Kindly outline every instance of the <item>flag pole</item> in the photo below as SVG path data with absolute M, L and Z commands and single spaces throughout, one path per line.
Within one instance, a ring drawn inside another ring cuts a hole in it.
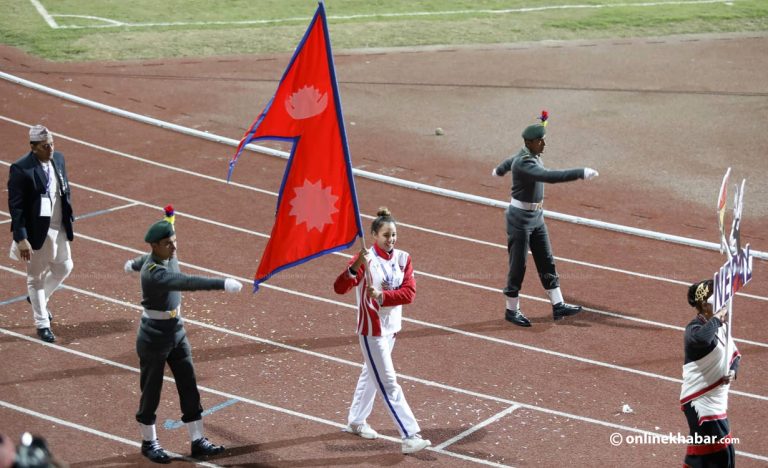
M 367 282 L 369 286 L 372 286 L 372 277 L 370 271 L 370 267 L 369 263 L 365 260 L 365 274 Z M 367 250 L 367 248 L 364 236 L 360 236 L 360 243 L 363 250 Z

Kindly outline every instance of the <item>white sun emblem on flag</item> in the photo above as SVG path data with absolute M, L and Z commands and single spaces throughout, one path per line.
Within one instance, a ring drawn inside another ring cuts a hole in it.
M 333 223 L 331 215 L 339 211 L 335 204 L 339 197 L 331 193 L 331 187 L 322 188 L 322 180 L 313 183 L 305 179 L 303 186 L 294 188 L 295 197 L 290 202 L 291 208 L 289 215 L 296 217 L 296 224 L 300 225 L 305 222 L 307 231 L 315 229 L 322 232 L 325 226 Z
M 328 104 L 328 94 L 324 93 L 312 86 L 304 86 L 289 96 L 284 103 L 286 110 L 291 117 L 297 120 L 306 119 L 322 113 L 326 108 Z

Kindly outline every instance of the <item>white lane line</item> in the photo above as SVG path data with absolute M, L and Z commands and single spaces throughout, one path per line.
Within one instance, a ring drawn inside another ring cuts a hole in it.
M 683 380 L 675 378 L 591 359 L 554 351 L 503 339 L 491 337 L 414 319 L 403 317 L 403 321 L 420 325 L 426 328 L 431 328 L 493 343 L 527 350 L 578 362 L 674 383 L 681 384 Z M 238 332 L 225 328 L 185 318 L 185 322 L 195 324 L 204 328 L 296 352 L 347 365 L 351 365 L 360 368 L 361 364 L 339 358 L 329 355 Z M 417 382 L 430 386 L 478 397 L 491 399 L 496 398 L 491 396 L 404 374 L 398 374 L 400 378 Z M 140 306 L 68 285 L 63 285 L 59 287 L 105 301 L 122 305 L 126 307 L 138 310 L 143 310 Z M 244 281 L 247 279 L 215 270 L 205 268 L 179 261 L 180 265 L 194 269 L 217 276 L 232 277 Z M 116 248 L 141 254 L 145 252 L 87 236 L 80 235 L 79 237 Z M 768 396 L 734 390 L 730 390 L 730 394 L 742 396 L 753 399 L 768 401 Z M 296 293 L 306 298 L 319 300 L 350 309 L 357 309 L 352 305 L 316 297 L 303 293 Z M 0 269 L 21 276 L 27 276 L 24 272 L 0 265 Z
M 86 219 L 92 217 L 114 212 L 140 205 L 136 202 L 130 202 L 132 203 L 127 203 L 123 205 L 118 206 L 92 212 L 87 213 L 79 216 L 76 216 L 76 220 Z
M 134 155 L 122 152 L 61 134 L 55 133 L 57 137 L 100 151 L 112 154 L 121 157 L 189 175 L 220 183 L 227 184 L 226 179 L 214 177 L 154 161 Z M 616 268 L 562 257 L 555 256 L 556 260 L 582 266 L 614 272 L 658 281 L 687 286 L 692 283 L 683 281 Z M 507 246 L 490 242 L 427 228 L 402 222 L 397 222 L 401 226 L 431 234 L 472 243 L 506 250 Z M 232 182 L 228 185 L 276 197 L 278 193 L 239 183 Z M 736 295 L 768 302 L 768 297 L 759 296 L 738 292 Z M 28 124 L 0 115 L 0 119 L 20 126 L 31 127 Z M 242 232 L 246 232 L 266 238 L 270 238 L 267 234 L 244 229 L 238 229 Z M 107 196 L 115 196 L 114 193 L 92 190 Z M 373 219 L 373 216 L 361 214 L 362 218 Z M 206 218 L 195 218 L 204 222 L 209 222 Z M 475 284 L 455 281 L 459 284 L 473 285 Z M 72 184 L 73 186 L 90 189 L 82 185 Z M 222 227 L 230 227 L 229 225 L 218 223 Z M 0 160 L 0 164 L 9 165 L 9 164 Z M 125 200 L 132 200 L 128 198 L 120 197 Z M 334 253 L 338 255 L 346 255 L 341 253 Z M 441 276 L 434 276 L 438 278 L 446 278 Z M 499 288 L 493 291 L 501 291 Z M 132 199 L 136 203 L 141 203 Z M 147 206 L 153 205 L 143 204 Z
M 658 327 L 682 331 L 684 327 L 601 310 L 585 306 L 584 310 L 618 319 L 636 322 Z M 223 223 L 188 213 L 177 211 L 178 215 L 201 222 L 263 238 L 270 238 L 267 234 Z M 501 289 L 455 279 L 422 271 L 416 270 L 417 274 L 434 279 L 501 294 Z M 154 209 L 162 210 L 162 207 L 143 202 L 119 195 L 71 182 L 71 186 L 116 199 L 129 202 L 138 206 L 142 206 Z M 318 300 L 323 300 L 316 296 L 306 295 L 282 288 L 263 283 L 261 284 L 265 287 Z M 768 343 L 759 342 L 740 338 L 736 338 L 736 342 L 768 348 Z M 519 295 L 524 298 L 539 302 L 548 303 L 550 300 L 524 294 Z M 749 295 L 739 292 L 737 295 L 759 300 L 768 300 L 766 297 Z M 351 255 L 340 252 L 334 252 L 331 254 L 351 259 Z M 0 160 L 0 165 L 11 166 L 7 162 Z M 326 302 L 338 303 L 339 302 L 326 300 Z M 650 279 L 656 278 L 645 274 Z M 614 270 L 606 266 L 606 270 Z
M 86 99 L 61 91 L 0 71 L 1 79 L 89 107 L 136 121 L 225 145 L 237 147 L 239 141 L 163 121 Z M 590 227 L 648 238 L 660 241 L 697 247 L 709 250 L 719 251 L 719 244 L 686 237 L 611 223 L 552 211 L 544 210 L 544 215 L 549 218 Z M 352 168 L 354 175 L 387 184 L 469 202 L 480 205 L 506 209 L 508 202 L 406 180 L 364 170 Z M 287 159 L 289 155 L 283 151 L 251 143 L 244 148 L 264 154 Z M 755 250 L 750 253 L 756 258 L 768 259 L 768 252 Z
M 633 433 L 644 434 L 650 437 L 666 436 L 669 434 L 661 434 L 636 428 L 547 408 L 518 402 L 507 399 L 456 388 L 419 379 L 414 379 L 398 374 L 399 378 L 413 380 L 434 387 L 526 409 L 564 418 L 575 420 Z M 346 425 L 255 400 L 202 386 L 197 387 L 202 391 L 230 399 L 235 399 L 244 403 L 324 424 L 341 429 Z M 62 346 L 44 342 L 36 338 L 26 336 L 13 331 L 0 328 L 0 333 L 4 334 L 36 344 L 45 346 L 104 364 L 109 365 L 135 373 L 140 373 L 139 369 L 117 362 Z M 505 466 L 496 463 L 459 454 L 434 447 L 428 449 L 445 455 L 492 466 Z M 121 301 L 96 294 L 88 291 L 77 290 L 81 293 L 99 297 L 108 302 L 120 303 L 132 308 L 139 308 Z M 746 457 L 763 460 L 768 460 L 765 456 L 744 452 L 737 451 L 737 453 Z M 230 332 L 230 334 L 266 343 L 269 341 L 236 332 Z M 185 322 L 208 328 L 217 329 L 220 327 L 208 327 L 203 323 L 185 319 Z M 361 364 L 348 362 L 342 359 L 332 358 L 335 362 L 347 363 L 359 368 Z M 380 435 L 379 438 L 400 443 L 401 439 Z M 300 349 L 287 346 L 279 346 L 286 348 L 302 351 Z M 166 381 L 175 382 L 171 377 L 164 377 Z M 74 288 L 64 286 L 68 289 L 75 290 Z M 321 356 L 319 353 L 308 353 Z
M 30 0 L 30 2 L 48 25 L 53 29 L 59 29 L 60 27 L 54 19 L 48 12 L 46 8 L 37 0 Z
M 296 417 L 340 429 L 346 428 L 346 424 L 344 424 L 270 404 L 249 398 L 214 389 L 206 386 L 198 385 L 200 391 L 223 397 L 230 400 L 235 400 L 261 408 Z M 104 358 L 79 351 L 59 345 L 44 342 L 38 339 L 26 336 L 6 329 L 0 328 L 1 333 L 36 344 L 42 345 L 107 365 L 113 366 L 130 372 L 140 374 L 140 369 Z M 451 457 L 489 466 L 503 467 L 508 466 L 494 462 L 436 448 L 429 446 L 428 450 Z M 379 439 L 388 440 L 400 444 L 402 440 L 397 438 L 380 434 Z M 172 377 L 164 376 L 164 381 L 176 383 Z M 140 446 L 140 444 L 124 439 L 120 439 L 133 445 Z M 199 323 L 189 320 L 184 320 L 188 323 Z
M 61 18 L 66 18 L 87 19 L 91 20 L 100 21 L 107 24 L 107 26 L 117 27 L 120 26 L 127 26 L 126 23 L 108 18 L 96 16 L 87 15 L 65 14 L 55 14 L 54 17 Z M 72 26 L 66 25 L 62 25 L 61 28 L 64 29 L 81 29 L 84 27 L 73 25 Z M 84 26 L 87 28 L 89 26 Z
M 227 183 L 226 179 L 219 178 L 184 169 L 179 167 L 166 164 L 108 148 L 61 134 L 54 132 L 55 137 L 85 146 L 100 151 L 105 152 L 127 159 L 140 162 L 145 164 L 188 175 L 200 178 L 257 192 L 277 197 L 277 193 L 251 186 L 234 182 Z M 32 127 L 31 125 L 0 115 L 0 119 L 20 126 Z
M 517 405 L 512 406 L 481 422 L 473 426 L 452 438 L 445 441 L 435 446 L 436 449 L 443 449 L 467 437 L 478 430 L 495 422 L 519 408 L 521 407 Z
M 584 310 L 614 318 L 641 323 L 662 328 L 684 331 L 684 327 L 649 320 L 588 307 L 584 307 Z M 232 230 L 268 239 L 269 235 L 255 231 L 230 225 L 187 213 L 177 211 L 176 213 L 180 216 Z M 434 279 L 492 292 L 502 294 L 501 289 L 463 281 L 429 273 L 419 270 L 415 270 L 416 274 Z M 163 207 L 157 206 L 75 183 L 70 183 L 71 186 L 102 195 L 162 211 Z M 315 300 L 327 302 L 348 307 L 355 307 L 344 303 L 298 292 L 266 283 L 262 283 L 260 286 Z M 735 338 L 735 342 L 768 348 L 768 343 L 761 342 L 739 338 Z M 550 300 L 524 294 L 519 295 L 524 298 L 539 302 L 548 303 Z M 125 246 L 110 243 L 94 238 L 90 240 L 125 250 Z M 340 252 L 334 252 L 331 254 L 351 259 L 351 255 Z M 1 160 L 0 164 L 8 164 Z M 248 282 L 253 280 L 248 278 Z
M 685 327 L 635 317 L 588 307 L 583 307 L 586 311 L 618 319 L 631 321 L 648 325 L 680 331 L 684 331 Z M 267 234 L 223 223 L 188 213 L 177 211 L 178 215 L 201 222 L 263 238 L 270 238 Z M 71 186 L 112 198 L 128 202 L 124 207 L 129 205 L 142 206 L 162 211 L 162 207 L 143 202 L 109 192 L 70 182 Z M 501 289 L 464 281 L 430 273 L 415 269 L 416 274 L 434 279 L 501 294 Z M 301 296 L 306 298 L 352 307 L 347 304 L 310 295 L 271 285 L 267 283 L 262 283 L 263 287 Z M 735 338 L 736 342 L 755 346 L 768 348 L 768 343 L 761 342 L 739 338 Z M 548 303 L 550 300 L 520 293 L 521 297 L 538 302 Z M 340 252 L 334 252 L 331 254 L 351 259 L 351 255 Z M 768 300 L 768 297 L 745 295 L 743 296 L 761 300 Z M 125 247 L 94 239 L 93 240 L 119 248 Z M 11 166 L 7 162 L 0 160 L 0 165 Z M 740 291 L 737 295 L 743 295 Z M 248 282 L 253 280 L 248 278 Z
M 0 406 L 15 411 L 73 429 L 137 448 L 141 448 L 141 443 L 79 424 L 53 416 L 16 405 L 6 401 L 0 400 Z M 174 459 L 179 459 L 199 465 L 214 468 L 222 468 L 218 465 L 207 462 L 203 462 L 166 450 Z
M 423 11 L 340 15 L 328 15 L 328 21 L 359 19 L 427 17 L 437 16 L 496 15 L 538 12 L 554 10 L 585 9 L 600 9 L 622 7 L 632 7 L 643 8 L 674 5 L 697 5 L 733 3 L 737 0 L 677 0 L 673 1 L 643 2 L 635 3 L 593 4 L 557 5 L 537 7 L 530 7 L 499 9 L 476 9 L 432 11 Z M 307 16 L 282 18 L 253 20 L 168 22 L 149 22 L 133 23 L 101 18 L 96 19 L 116 24 L 80 25 L 62 25 L 61 28 L 72 29 L 95 29 L 121 26 L 130 27 L 202 26 L 209 25 L 252 25 L 275 24 L 302 21 L 307 21 Z M 53 15 L 59 17 L 78 15 Z
M 413 323 L 422 326 L 489 342 L 519 348 L 560 358 L 643 376 L 676 383 L 683 383 L 680 379 L 596 360 L 524 344 L 509 340 L 497 338 L 407 317 L 402 317 L 403 322 Z M 272 285 L 262 284 L 266 289 L 272 289 L 311 300 L 319 301 L 346 308 L 356 310 L 356 306 L 349 304 L 317 296 Z M 220 271 L 185 262 L 179 262 L 179 265 L 221 277 L 234 277 L 247 283 L 250 279 Z M 141 255 L 146 252 L 79 233 L 78 237 L 100 244 Z M 757 399 L 768 401 L 768 396 L 753 394 L 731 389 L 730 393 Z M 222 328 L 218 331 L 230 332 Z M 0 266 L 0 269 L 13 270 Z M 301 348 L 291 348 L 296 351 Z M 318 353 L 317 356 L 327 356 Z

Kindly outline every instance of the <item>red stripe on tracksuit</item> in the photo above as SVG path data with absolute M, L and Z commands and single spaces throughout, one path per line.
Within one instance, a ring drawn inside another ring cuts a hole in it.
M 726 442 L 717 442 L 717 443 L 698 445 L 690 445 L 687 447 L 686 454 L 694 456 L 702 456 L 707 455 L 721 451 L 726 449 L 730 444 Z M 731 433 L 722 438 L 721 440 L 731 440 Z
M 382 336 L 381 324 L 378 312 L 381 307 L 392 307 L 400 305 L 410 304 L 415 299 L 415 282 L 411 260 L 409 255 L 403 272 L 403 281 L 398 289 L 382 291 L 383 297 L 381 306 L 367 294 L 368 285 L 365 273 L 365 264 L 360 265 L 355 277 L 349 276 L 348 269 L 357 259 L 357 254 L 349 263 L 347 267 L 336 279 L 334 283 L 334 289 L 337 294 L 344 294 L 361 284 L 361 300 L 358 306 L 358 320 L 357 333 L 366 336 Z M 378 254 L 385 258 L 389 258 L 388 254 L 374 246 Z

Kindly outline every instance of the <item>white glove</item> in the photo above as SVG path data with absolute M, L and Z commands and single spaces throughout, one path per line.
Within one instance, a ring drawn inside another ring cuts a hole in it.
M 124 265 L 124 271 L 127 273 L 132 273 L 134 272 L 133 267 L 133 260 L 127 260 L 125 264 Z
M 238 280 L 231 278 L 226 278 L 225 280 L 224 287 L 225 291 L 229 293 L 235 293 L 240 292 L 242 288 L 242 284 Z
M 599 175 L 598 171 L 595 170 L 590 168 L 584 168 L 584 179 L 586 180 L 590 180 L 598 176 Z
M 496 168 L 495 168 L 493 169 L 492 170 L 491 176 L 492 175 L 494 177 L 499 177 L 499 176 L 496 171 Z

